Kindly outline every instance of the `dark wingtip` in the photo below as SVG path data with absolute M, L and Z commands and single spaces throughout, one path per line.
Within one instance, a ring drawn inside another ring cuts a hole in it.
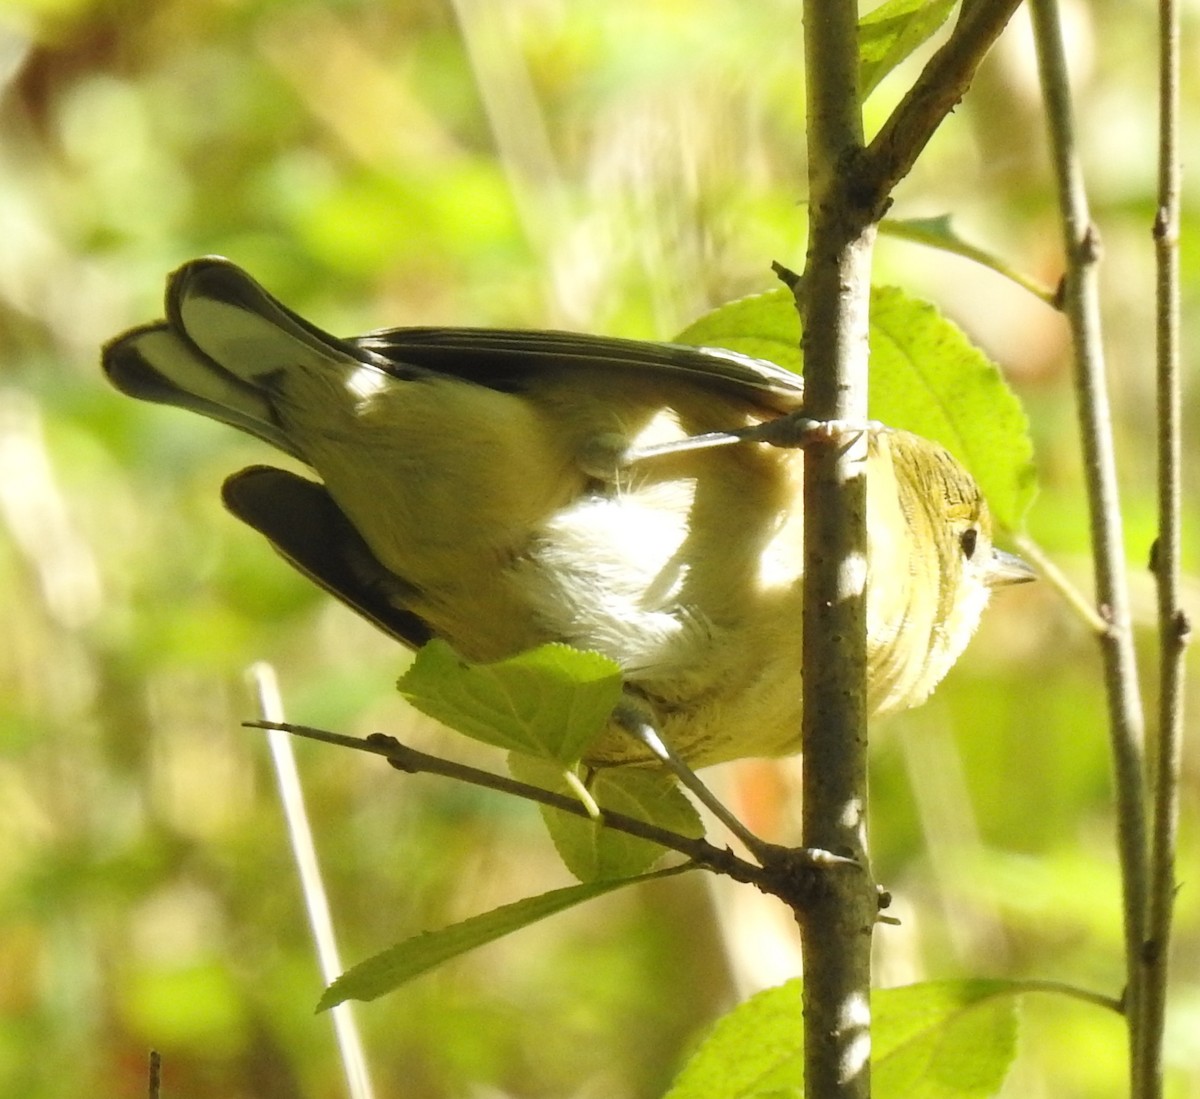
M 145 338 L 180 330 L 178 303 L 198 278 L 204 278 L 209 272 L 220 271 L 224 275 L 235 273 L 249 279 L 235 264 L 221 256 L 211 255 L 190 260 L 168 274 L 164 298 L 165 315 L 168 319 L 140 325 L 126 331 L 103 344 L 101 350 L 101 369 L 110 382 L 122 393 L 139 399 L 171 403 L 170 395 L 177 391 L 177 387 L 166 382 L 160 372 L 151 365 L 137 345 Z
M 432 638 L 432 631 L 420 617 L 396 604 L 407 588 L 403 580 L 390 573 L 378 560 L 323 485 L 287 471 L 267 466 L 251 466 L 228 478 L 222 487 L 222 501 L 234 516 L 263 535 L 282 556 L 300 572 L 395 639 L 415 649 Z
M 162 321 L 132 329 L 105 343 L 101 350 L 101 368 L 106 378 L 121 393 L 139 399 L 171 404 L 171 397 L 178 388 L 165 381 L 160 372 L 152 366 L 139 347 L 142 339 L 169 332 L 169 327 Z
M 207 255 L 187 261 L 168 275 L 165 296 L 166 313 L 172 324 L 186 331 L 181 315 L 181 306 L 186 299 L 195 295 L 253 308 L 253 300 L 257 295 L 275 301 L 245 270 L 232 261 L 218 255 Z

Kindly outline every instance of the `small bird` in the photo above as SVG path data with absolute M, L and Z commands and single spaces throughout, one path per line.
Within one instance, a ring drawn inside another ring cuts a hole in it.
M 803 409 L 803 379 L 769 362 L 725 350 L 543 331 L 398 327 L 340 340 L 294 313 L 228 260 L 212 257 L 190 261 L 168 278 L 165 320 L 133 329 L 104 346 L 103 371 L 122 393 L 195 411 L 253 434 L 313 469 L 320 481 L 259 465 L 228 478 L 222 496 L 233 514 L 263 534 L 294 566 L 407 646 L 442 637 L 467 661 L 492 662 L 552 640 L 603 653 L 621 665 L 627 689 L 677 755 L 696 767 L 740 757 L 789 754 L 800 749 L 803 451 L 754 442 L 696 449 L 695 437 L 743 431 Z M 868 710 L 875 717 L 923 702 L 961 654 L 994 587 L 1033 578 L 1027 565 L 993 546 L 991 517 L 976 482 L 942 447 L 911 434 L 872 424 L 867 438 Z M 648 752 L 613 721 L 586 756 L 595 765 L 646 761 Z

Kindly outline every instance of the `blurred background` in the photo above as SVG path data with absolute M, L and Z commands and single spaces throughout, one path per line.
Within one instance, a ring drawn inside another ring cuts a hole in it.
M 196 254 L 223 253 L 321 326 L 344 335 L 404 323 L 557 327 L 665 339 L 711 306 L 773 285 L 770 261 L 802 265 L 806 225 L 801 36 L 795 0 L 142 0 L 5 0 L 0 5 L 0 932 L 0 1096 L 143 1095 L 149 1048 L 163 1052 L 167 1095 L 232 1099 L 345 1094 L 328 1018 L 313 1016 L 320 981 L 262 737 L 238 724 L 255 714 L 244 671 L 256 659 L 277 666 L 291 719 L 360 735 L 382 728 L 426 749 L 497 767 L 501 762 L 409 712 L 391 689 L 408 656 L 302 580 L 221 510 L 217 487 L 231 470 L 273 457 L 256 441 L 194 417 L 120 398 L 99 376 L 100 343 L 159 314 L 165 273 Z M 929 704 L 876 730 L 871 823 L 877 871 L 902 922 L 876 934 L 880 984 L 967 975 L 1050 978 L 1117 996 L 1121 988 L 1119 893 L 1097 647 L 1047 583 L 1001 594 L 964 659 Z M 649 1098 L 660 1093 L 707 1024 L 744 994 L 796 972 L 793 932 L 769 901 L 692 876 L 595 902 L 448 966 L 357 1012 L 379 1095 Z M 532 809 L 316 744 L 296 748 L 345 959 L 355 962 L 402 938 L 568 881 Z M 1067 3 L 1083 155 L 1104 244 L 1105 324 L 1146 699 L 1155 700 L 1153 597 L 1145 564 L 1153 535 L 1152 246 L 1155 129 L 1153 3 Z M 1015 24 L 896 197 L 896 216 L 954 215 L 958 231 L 1051 286 L 1062 267 L 1028 32 Z M 1029 412 L 1042 485 L 1028 528 L 1085 592 L 1091 585 L 1064 320 L 1028 293 L 965 261 L 882 239 L 876 278 L 931 298 L 1000 362 Z M 1033 1099 L 1124 1095 L 1123 1033 L 1117 1018 L 1067 999 L 1027 997 L 1020 1054 L 1005 1094 Z M 1200 1094 L 1200 902 L 1196 885 L 1198 775 L 1194 728 L 1189 732 L 1170 1048 L 1171 1095 Z M 794 840 L 797 762 L 741 764 L 711 773 L 725 794 L 764 834 Z M 1195 342 L 1197 195 L 1191 186 L 1184 217 L 1185 337 Z M 867 105 L 876 127 L 917 71 L 911 64 L 889 78 Z M 1185 97 L 1197 103 L 1196 4 L 1189 4 Z M 1197 513 L 1184 532 L 1194 570 Z M 1199 147 L 1193 110 L 1182 147 Z

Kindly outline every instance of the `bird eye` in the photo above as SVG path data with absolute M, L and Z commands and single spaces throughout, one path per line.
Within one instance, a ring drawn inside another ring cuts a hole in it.
M 960 545 L 965 558 L 969 560 L 973 557 L 977 546 L 978 536 L 978 530 L 973 527 L 965 530 L 960 537 Z

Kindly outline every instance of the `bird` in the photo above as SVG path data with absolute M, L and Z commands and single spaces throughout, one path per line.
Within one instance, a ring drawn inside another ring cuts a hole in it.
M 102 371 L 122 394 L 191 411 L 245 431 L 302 463 L 307 474 L 260 464 L 229 476 L 221 495 L 232 514 L 263 535 L 294 567 L 409 648 L 443 638 L 464 661 L 489 664 L 551 641 L 602 653 L 620 665 L 625 690 L 675 753 L 693 768 L 747 756 L 781 756 L 800 750 L 804 451 L 753 441 L 703 447 L 696 440 L 744 437 L 804 409 L 803 378 L 773 363 L 728 350 L 556 331 L 421 327 L 383 329 L 345 340 L 331 335 L 284 305 L 237 265 L 219 256 L 188 261 L 167 278 L 164 319 L 131 329 L 103 346 Z M 993 521 L 977 482 L 943 446 L 904 431 L 873 424 L 867 429 L 867 710 L 874 718 L 921 703 L 951 668 L 972 636 L 993 588 L 1033 578 L 1026 563 L 993 545 Z M 614 719 L 583 757 L 592 766 L 645 763 L 648 751 Z

